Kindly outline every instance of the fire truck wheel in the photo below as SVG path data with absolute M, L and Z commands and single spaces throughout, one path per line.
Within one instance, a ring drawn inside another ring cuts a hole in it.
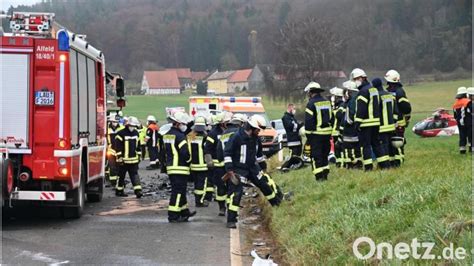
M 90 202 L 98 202 L 102 201 L 103 196 L 104 184 L 104 178 L 100 178 L 94 181 L 90 184 L 87 186 L 96 187 L 97 187 L 97 192 L 91 193 L 87 193 L 87 200 Z
M 77 188 L 71 191 L 69 195 L 71 196 L 75 205 L 76 206 L 67 207 L 63 207 L 62 210 L 63 217 L 67 219 L 76 219 L 81 217 L 82 215 L 85 203 L 85 189 L 86 187 L 85 182 L 86 178 L 85 176 L 86 174 L 85 169 L 82 165 L 81 172 L 81 179 Z
M 2 161 L 1 168 L 2 173 L 1 177 L 2 177 L 1 183 L 2 195 L 2 199 L 9 199 L 9 197 L 13 189 L 13 182 L 14 184 L 13 175 L 13 165 L 10 159 L 5 159 Z

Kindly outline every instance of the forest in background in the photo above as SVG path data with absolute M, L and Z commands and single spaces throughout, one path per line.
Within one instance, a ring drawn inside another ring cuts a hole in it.
M 306 59 L 314 61 L 314 70 L 349 70 L 355 67 L 377 70 L 396 69 L 420 74 L 461 70 L 467 71 L 471 70 L 472 52 L 472 0 L 293 0 L 289 1 L 271 0 L 66 0 L 44 0 L 32 6 L 18 6 L 15 11 L 43 11 L 54 12 L 59 23 L 68 27 L 71 31 L 87 35 L 87 40 L 104 51 L 109 69 L 123 73 L 129 79 L 140 82 L 144 69 L 158 69 L 162 67 L 188 67 L 196 71 L 217 69 L 221 70 L 251 67 L 256 63 L 275 65 L 277 71 L 289 72 L 284 66 L 295 63 L 294 51 L 306 52 L 313 50 L 315 56 Z M 337 50 L 324 51 L 332 41 L 337 42 Z M 321 63 L 321 55 L 325 64 Z

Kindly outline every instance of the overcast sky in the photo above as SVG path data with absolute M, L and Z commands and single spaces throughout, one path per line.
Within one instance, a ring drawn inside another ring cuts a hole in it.
M 39 0 L 0 0 L 1 5 L 0 8 L 1 10 L 6 11 L 7 11 L 9 7 L 13 5 L 15 7 L 19 5 L 31 5 L 41 1 Z

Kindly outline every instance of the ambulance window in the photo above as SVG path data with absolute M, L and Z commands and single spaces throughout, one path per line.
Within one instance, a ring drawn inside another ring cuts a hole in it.
M 71 144 L 75 146 L 78 142 L 78 81 L 77 52 L 71 49 L 70 54 L 70 76 L 71 98 L 71 120 L 70 118 L 71 124 Z
M 97 113 L 96 108 L 96 64 L 92 59 L 88 58 L 87 61 L 87 68 L 88 76 L 87 74 L 88 84 L 88 111 L 89 117 L 88 121 L 89 137 L 89 142 L 96 142 L 96 117 Z
M 217 108 L 216 104 L 209 104 L 209 109 L 214 110 L 218 109 Z
M 79 98 L 79 132 L 88 132 L 88 89 L 87 74 L 87 70 L 86 57 L 82 54 L 78 53 L 78 76 Z

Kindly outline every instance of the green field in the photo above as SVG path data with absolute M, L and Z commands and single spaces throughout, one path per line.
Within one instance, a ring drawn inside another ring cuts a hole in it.
M 445 246 L 452 242 L 455 247 L 464 247 L 468 252 L 467 260 L 454 262 L 461 265 L 470 265 L 472 244 L 472 200 L 471 179 L 472 163 L 471 156 L 460 156 L 457 150 L 457 137 L 422 139 L 410 132 L 407 133 L 406 164 L 400 169 L 367 173 L 357 170 L 347 170 L 331 168 L 330 181 L 316 184 L 309 168 L 286 174 L 274 174 L 274 178 L 279 182 L 285 191 L 292 191 L 296 194 L 292 201 L 272 210 L 272 222 L 270 226 L 288 263 L 302 265 L 325 265 L 364 264 L 353 255 L 352 244 L 358 237 L 365 236 L 372 238 L 376 243 L 389 242 L 394 246 L 400 242 L 411 243 L 412 239 L 417 238 L 419 242 L 435 242 L 436 246 L 432 253 L 438 255 Z M 470 84 L 469 80 L 421 84 L 405 88 L 412 103 L 414 112 L 412 123 L 427 116 L 437 107 L 444 107 L 450 110 L 457 87 Z M 411 259 L 409 264 L 433 264 L 441 261 L 416 261 Z M 408 261 L 386 260 L 382 263 L 398 265 Z M 377 259 L 369 260 L 369 264 L 378 264 Z
M 419 242 L 433 242 L 437 244 L 431 254 L 441 254 L 441 249 L 450 243 L 457 247 L 464 247 L 468 252 L 467 260 L 454 262 L 463 265 L 471 261 L 472 238 L 471 231 L 472 225 L 471 156 L 460 156 L 457 150 L 457 137 L 422 139 L 412 133 L 410 128 L 407 132 L 406 163 L 401 169 L 368 173 L 357 170 L 350 171 L 332 168 L 328 183 L 316 183 L 309 168 L 285 174 L 274 173 L 274 177 L 281 185 L 285 191 L 293 191 L 295 195 L 292 201 L 272 210 L 270 227 L 281 248 L 281 252 L 286 260 L 283 264 L 312 265 L 364 264 L 352 254 L 352 244 L 359 236 L 368 236 L 377 243 L 384 242 L 395 244 L 401 242 L 410 243 L 412 239 L 417 238 Z M 416 122 L 428 116 L 439 106 L 450 110 L 458 86 L 470 86 L 471 80 L 459 81 L 426 83 L 405 87 L 413 108 L 411 127 Z M 162 122 L 165 117 L 165 106 L 181 106 L 188 107 L 187 101 L 188 95 L 177 96 L 129 96 L 126 115 L 133 114 L 144 120 L 148 114 L 155 114 Z M 280 118 L 285 109 L 285 102 L 271 102 L 265 97 L 263 101 L 270 119 Z M 419 261 L 409 260 L 411 264 L 433 264 L 441 261 Z M 403 261 L 385 260 L 382 264 L 399 264 Z M 378 260 L 370 260 L 368 264 L 379 264 Z M 300 104 L 299 113 L 303 110 Z

